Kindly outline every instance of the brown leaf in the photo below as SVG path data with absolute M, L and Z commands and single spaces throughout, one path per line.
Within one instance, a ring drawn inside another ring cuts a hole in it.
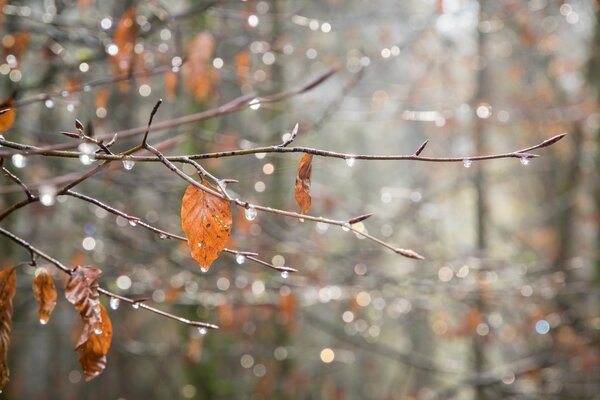
M 75 349 L 79 354 L 80 365 L 84 374 L 86 382 L 90 380 L 102 373 L 106 366 L 107 361 L 106 356 L 110 347 L 112 338 L 112 324 L 105 308 L 100 303 L 99 306 L 101 323 L 99 329 L 95 329 L 90 323 L 85 323 L 78 343 Z
M 170 99 L 175 99 L 177 94 L 177 89 L 178 77 L 176 73 L 170 70 L 171 71 L 166 72 L 164 77 L 165 79 L 165 88 L 166 96 Z
M 236 71 L 236 76 L 238 80 L 239 84 L 242 89 L 250 89 L 250 81 L 249 81 L 251 61 L 251 56 L 250 52 L 246 51 L 242 51 L 236 55 L 235 59 Z
M 137 7 L 134 5 L 123 13 L 116 29 L 113 40 L 118 49 L 118 53 L 112 57 L 115 75 L 128 74 L 132 68 L 135 55 L 134 50 L 135 44 L 138 34 L 138 25 L 136 21 L 137 11 Z M 122 91 L 126 90 L 129 86 L 127 81 L 120 81 L 119 86 Z
M 14 123 L 16 114 L 12 99 L 7 99 L 0 102 L 0 133 L 2 133 L 9 129 Z
M 8 352 L 11 336 L 12 320 L 13 310 L 12 301 L 16 291 L 16 271 L 15 267 L 3 269 L 0 273 L 0 392 L 9 380 L 9 371 L 7 361 Z
M 53 280 L 51 276 L 45 268 L 39 268 L 32 284 L 32 288 L 34 296 L 39 303 L 39 316 L 40 322 L 43 326 L 48 322 L 57 302 L 57 291 Z
M 73 304 L 75 308 L 80 314 L 84 324 L 91 326 L 92 330 L 97 331 L 102 331 L 102 321 L 100 315 L 100 308 L 98 288 L 99 286 L 99 277 L 102 271 L 93 267 L 81 266 L 77 266 L 70 277 L 65 290 L 65 296 L 69 302 Z
M 182 67 L 183 82 L 198 101 L 206 100 L 213 92 L 218 78 L 218 71 L 212 65 L 212 59 L 215 47 L 215 40 L 212 34 L 208 30 L 197 34 L 187 48 L 186 62 Z
M 206 192 L 190 184 L 185 192 L 182 201 L 181 216 L 183 229 L 188 239 L 188 245 L 192 252 L 192 256 L 200 265 L 206 271 L 224 248 L 229 239 L 232 225 L 232 215 L 228 201 Z M 209 183 L 203 181 L 203 186 L 215 190 Z
M 311 184 L 312 156 L 312 154 L 304 154 L 299 163 L 296 179 L 295 188 L 295 199 L 302 213 L 306 213 L 310 210 L 311 204 L 310 186 Z

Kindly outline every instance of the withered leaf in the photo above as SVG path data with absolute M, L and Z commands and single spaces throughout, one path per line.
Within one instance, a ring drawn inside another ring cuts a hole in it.
M 78 266 L 74 268 L 70 277 L 65 290 L 65 296 L 69 302 L 73 304 L 75 308 L 80 314 L 85 325 L 90 325 L 93 331 L 102 331 L 102 321 L 100 315 L 100 308 L 98 286 L 99 288 L 99 277 L 102 271 L 94 267 Z
M 311 204 L 310 186 L 311 184 L 312 156 L 312 154 L 304 154 L 299 163 L 296 179 L 295 188 L 295 199 L 302 213 L 306 213 L 310 210 Z
M 38 269 L 32 285 L 32 289 L 34 296 L 39 303 L 39 316 L 40 322 L 43 326 L 48 322 L 57 302 L 57 291 L 52 277 L 45 268 Z
M 123 13 L 114 34 L 114 44 L 118 47 L 118 52 L 112 58 L 115 75 L 128 74 L 132 69 L 135 56 L 134 50 L 135 44 L 138 34 L 138 25 L 136 21 L 137 11 L 137 7 L 134 5 Z M 129 87 L 127 81 L 120 81 L 119 86 L 122 92 Z
M 206 192 L 190 184 L 183 195 L 181 213 L 182 227 L 187 237 L 192 256 L 200 265 L 206 271 L 224 248 L 229 239 L 232 225 L 232 214 L 228 201 Z M 209 183 L 203 182 L 205 187 L 215 190 Z
M 12 99 L 8 99 L 0 102 L 0 133 L 2 133 L 9 129 L 14 124 L 16 113 Z
M 206 100 L 213 92 L 217 83 L 218 77 L 218 70 L 212 66 L 212 60 L 215 47 L 215 40 L 213 35 L 209 31 L 204 31 L 197 34 L 187 47 L 186 62 L 182 67 L 183 82 L 198 101 Z
M 11 338 L 13 307 L 12 303 L 16 290 L 16 271 L 15 267 L 3 269 L 0 273 L 0 390 L 4 387 L 9 380 L 9 371 L 7 362 L 8 350 Z
M 105 308 L 100 303 L 99 307 L 101 322 L 101 330 L 95 330 L 93 326 L 88 323 L 85 323 L 78 343 L 75 349 L 79 354 L 80 365 L 84 374 L 86 382 L 90 380 L 102 373 L 106 366 L 107 362 L 106 356 L 110 347 L 112 338 L 112 324 Z

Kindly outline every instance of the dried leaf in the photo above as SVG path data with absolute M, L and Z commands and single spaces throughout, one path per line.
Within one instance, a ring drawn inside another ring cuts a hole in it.
M 39 303 L 39 316 L 40 322 L 43 326 L 48 322 L 57 302 L 57 291 L 53 280 L 51 276 L 45 268 L 38 269 L 32 285 L 32 288 L 34 296 Z
M 11 336 L 12 320 L 13 310 L 12 301 L 16 291 L 16 271 L 15 267 L 3 269 L 0 273 L 0 392 L 9 380 L 9 371 L 7 361 L 8 352 Z
M 250 77 L 251 56 L 250 52 L 246 51 L 242 51 L 236 55 L 235 59 L 236 71 L 236 76 L 238 81 L 241 88 L 249 88 L 250 86 L 249 75 Z
M 200 265 L 206 271 L 224 248 L 229 239 L 232 225 L 232 216 L 230 206 L 228 201 L 206 192 L 190 184 L 186 190 L 182 200 L 181 216 L 183 229 L 188 239 L 188 245 L 192 252 L 192 256 Z M 215 190 L 210 184 L 204 181 L 203 186 Z
M 73 304 L 75 308 L 80 314 L 84 324 L 91 326 L 92 330 L 97 331 L 102 331 L 102 321 L 100 315 L 100 308 L 98 288 L 99 286 L 99 277 L 102 271 L 93 267 L 81 266 L 77 266 L 70 277 L 65 290 L 65 295 L 68 301 Z
M 312 159 L 312 154 L 304 154 L 299 163 L 296 179 L 295 188 L 295 199 L 302 213 L 306 213 L 310 210 L 311 204 L 311 200 L 310 189 L 311 181 Z
M 166 96 L 170 99 L 175 99 L 177 94 L 177 89 L 178 77 L 176 73 L 170 70 L 171 71 L 166 72 L 164 77 L 165 79 L 165 88 Z
M 119 51 L 112 58 L 115 75 L 127 74 L 131 72 L 135 55 L 134 50 L 135 44 L 138 34 L 138 25 L 136 21 L 137 11 L 137 7 L 133 6 L 124 12 L 115 31 L 113 40 Z M 127 90 L 129 86 L 128 81 L 120 81 L 119 84 L 121 91 Z
M 102 373 L 106 366 L 107 361 L 106 356 L 110 347 L 112 338 L 112 324 L 105 308 L 99 303 L 100 316 L 101 322 L 100 329 L 95 329 L 90 323 L 85 323 L 78 343 L 75 349 L 79 354 L 80 365 L 84 374 L 86 382 L 90 380 Z
M 197 100 L 201 101 L 207 99 L 214 90 L 218 77 L 218 71 L 212 66 L 212 59 L 215 47 L 215 41 L 213 35 L 209 32 L 205 31 L 197 34 L 187 48 L 186 62 L 182 68 L 183 81 L 187 87 Z
M 8 99 L 0 102 L 0 133 L 4 132 L 10 128 L 14 124 L 16 113 L 13 103 L 12 99 Z

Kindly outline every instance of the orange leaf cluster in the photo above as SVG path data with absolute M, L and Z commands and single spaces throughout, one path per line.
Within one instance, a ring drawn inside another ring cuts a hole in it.
M 37 272 L 32 285 L 32 288 L 34 296 L 39 303 L 39 315 L 40 323 L 44 325 L 48 322 L 57 302 L 57 291 L 53 279 L 46 269 L 40 268 Z
M 73 271 L 65 289 L 65 295 L 68 301 L 72 303 L 80 315 L 84 324 L 83 329 L 75 349 L 79 354 L 80 363 L 86 380 L 91 380 L 102 372 L 106 366 L 106 357 L 112 338 L 112 325 L 106 311 L 99 301 L 98 282 L 101 271 L 97 268 L 81 266 L 77 266 Z
M 230 237 L 232 222 L 232 215 L 229 202 L 226 200 L 206 192 L 190 184 L 183 195 L 181 212 L 182 226 L 188 240 L 188 245 L 192 252 L 192 256 L 200 265 L 203 270 L 207 270 L 225 247 Z M 213 190 L 217 190 L 205 181 L 202 185 Z
M 9 371 L 7 361 L 8 352 L 11 336 L 13 308 L 12 301 L 16 292 L 16 271 L 15 267 L 3 269 L 0 273 L 0 390 L 4 387 L 9 380 Z
M 186 62 L 182 68 L 183 77 L 187 87 L 198 101 L 206 100 L 214 91 L 218 77 L 218 72 L 212 65 L 212 58 L 215 47 L 215 41 L 212 34 L 205 31 L 197 34 L 187 48 Z
M 14 108 L 12 99 L 7 99 L 0 102 L 0 133 L 2 133 L 9 129 L 14 123 L 16 114 L 15 108 Z
M 299 163 L 296 179 L 295 188 L 295 199 L 302 213 L 306 213 L 310 210 L 311 204 L 310 186 L 311 184 L 312 158 L 312 154 L 304 154 Z

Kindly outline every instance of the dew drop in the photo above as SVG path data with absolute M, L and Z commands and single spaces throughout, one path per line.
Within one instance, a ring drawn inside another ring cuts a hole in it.
M 135 164 L 136 163 L 132 160 L 124 159 L 122 162 L 124 169 L 130 171 L 128 170 L 132 170 Z
M 114 310 L 116 310 L 119 308 L 120 304 L 120 299 L 116 298 L 112 297 L 114 298 L 111 298 L 109 304 L 110 302 L 110 308 Z
M 253 110 L 257 110 L 261 107 L 260 100 L 257 98 L 255 98 L 248 103 L 251 109 Z
M 56 196 L 56 189 L 54 186 L 50 185 L 41 185 L 39 189 L 39 196 L 41 204 L 45 206 L 51 206 L 55 204 Z
M 168 236 L 164 234 L 160 234 L 159 237 L 161 240 L 164 240 L 168 239 Z
M 27 164 L 27 159 L 24 155 L 20 154 L 14 154 L 11 158 L 11 160 L 13 164 L 16 168 L 24 168 Z
M 304 218 L 299 218 L 299 222 L 302 223 L 305 221 Z
M 128 222 L 130 226 L 135 227 L 137 224 L 138 223 L 134 220 L 130 219 Z
M 250 207 L 245 210 L 245 218 L 250 221 L 252 221 L 256 218 L 257 214 L 257 210 L 252 207 Z
M 350 167 L 354 166 L 356 159 L 353 157 L 349 157 L 345 159 L 345 161 L 348 167 Z
M 42 319 L 42 318 L 39 320 L 41 325 L 45 325 L 49 322 L 48 321 L 47 319 Z
M 208 268 L 201 266 L 200 269 L 202 273 L 206 273 L 208 270 Z
M 530 161 L 527 157 L 521 157 L 520 159 L 520 163 L 524 166 L 528 165 Z
M 466 168 L 470 168 L 472 164 L 472 160 L 471 160 L 467 158 L 466 157 L 463 161 L 463 166 Z
M 198 330 L 198 331 L 201 335 L 205 335 L 209 332 L 208 331 L 207 329 L 203 327 L 199 327 Z
M 132 308 L 137 309 L 139 309 L 140 305 L 138 302 L 134 302 L 132 305 Z
M 287 271 L 282 271 L 281 274 L 281 278 L 285 279 L 288 278 L 289 274 L 289 272 Z
M 346 223 L 342 226 L 342 230 L 347 232 L 348 231 L 350 230 L 351 226 L 350 224 Z
M 245 262 L 246 258 L 244 255 L 238 254 L 235 258 L 236 262 L 241 265 L 242 264 Z
M 47 108 L 50 109 L 54 107 L 54 101 L 51 99 L 46 99 L 44 103 Z

